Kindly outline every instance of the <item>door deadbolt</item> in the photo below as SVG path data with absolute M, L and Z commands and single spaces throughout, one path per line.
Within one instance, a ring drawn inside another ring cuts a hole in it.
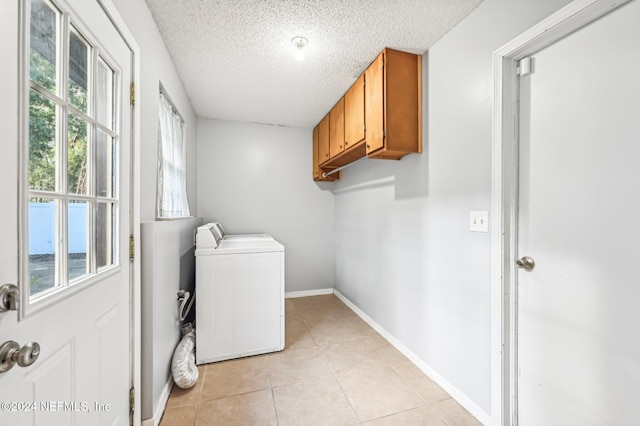
M 530 257 L 526 256 L 516 260 L 516 266 L 521 269 L 524 269 L 528 271 L 532 270 L 534 268 L 535 264 L 534 260 Z
M 16 363 L 22 367 L 27 367 L 31 365 L 36 361 L 40 354 L 40 345 L 36 342 L 30 342 L 21 347 L 16 341 L 8 341 L 0 345 L 0 373 L 3 373 L 11 369 Z
M 17 286 L 13 284 L 5 284 L 0 287 L 0 313 L 12 310 L 17 310 L 19 302 L 19 291 Z

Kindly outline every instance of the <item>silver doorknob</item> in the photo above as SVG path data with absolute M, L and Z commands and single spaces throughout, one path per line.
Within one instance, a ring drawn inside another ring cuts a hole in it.
M 40 354 L 40 345 L 36 342 L 28 342 L 19 350 L 16 361 L 19 366 L 23 367 L 27 367 L 33 364 L 38 358 Z
M 16 341 L 8 341 L 0 345 L 0 373 L 8 371 L 17 363 L 20 367 L 27 367 L 31 365 L 36 361 L 40 354 L 40 345 L 36 342 L 30 342 L 21 347 Z
M 526 256 L 516 260 L 516 266 L 521 269 L 524 269 L 528 271 L 532 270 L 534 268 L 535 264 L 534 260 L 530 257 Z
M 12 284 L 5 284 L 0 287 L 0 313 L 5 312 L 11 310 L 17 310 L 19 302 L 19 291 L 16 285 Z

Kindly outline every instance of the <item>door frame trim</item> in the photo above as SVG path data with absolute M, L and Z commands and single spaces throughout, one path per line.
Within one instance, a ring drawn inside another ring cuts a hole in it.
M 492 416 L 494 425 L 518 425 L 517 400 L 517 331 L 517 290 L 515 261 L 517 257 L 518 183 L 518 87 L 517 64 L 521 59 L 544 48 L 629 2 L 630 0 L 575 0 L 494 52 L 493 56 L 494 96 L 492 154 L 491 264 L 492 366 Z
M 142 341 L 141 336 L 141 269 L 139 243 L 140 239 L 140 170 L 141 108 L 135 103 L 131 108 L 131 116 L 130 191 L 130 226 L 129 235 L 133 235 L 136 246 L 136 255 L 130 263 L 130 277 L 129 281 L 130 293 L 130 346 L 133 353 L 131 358 L 130 373 L 130 384 L 134 390 L 134 404 L 131 424 L 135 426 L 141 425 L 141 354 Z M 102 8 L 129 48 L 132 54 L 131 67 L 132 65 L 131 75 L 135 90 L 134 99 L 140 99 L 139 92 L 141 77 L 141 50 L 139 45 L 112 0 L 97 0 L 98 4 Z

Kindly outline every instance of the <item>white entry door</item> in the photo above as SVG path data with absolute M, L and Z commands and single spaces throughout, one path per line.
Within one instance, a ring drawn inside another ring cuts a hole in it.
M 638 267 L 640 248 L 640 79 L 640 1 L 633 1 L 531 56 L 531 74 L 520 77 L 518 258 L 529 257 L 535 262 L 532 270 L 519 269 L 517 276 L 517 404 L 519 424 L 537 426 L 640 425 L 638 402 L 640 387 L 640 278 Z
M 0 425 L 129 425 L 130 351 L 130 267 L 127 250 L 130 228 L 130 158 L 131 112 L 129 93 L 131 78 L 131 52 L 96 0 L 22 0 L 1 2 L 0 23 L 2 62 L 0 69 L 0 126 L 3 130 L 2 154 L 0 158 L 0 200 L 0 284 L 16 284 L 20 294 L 17 309 L 0 313 L 0 375 Z M 7 305 L 11 305 L 13 291 L 5 289 Z

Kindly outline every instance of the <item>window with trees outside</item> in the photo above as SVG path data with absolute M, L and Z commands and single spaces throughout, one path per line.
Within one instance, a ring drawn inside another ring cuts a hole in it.
M 118 140 L 115 97 L 118 74 L 110 65 L 106 56 L 79 28 L 68 14 L 64 13 L 50 0 L 30 0 L 30 11 L 28 66 L 28 152 L 27 177 L 28 244 L 23 250 L 28 257 L 28 278 L 31 298 L 41 296 L 72 285 L 106 270 L 116 262 L 116 222 L 118 206 Z

